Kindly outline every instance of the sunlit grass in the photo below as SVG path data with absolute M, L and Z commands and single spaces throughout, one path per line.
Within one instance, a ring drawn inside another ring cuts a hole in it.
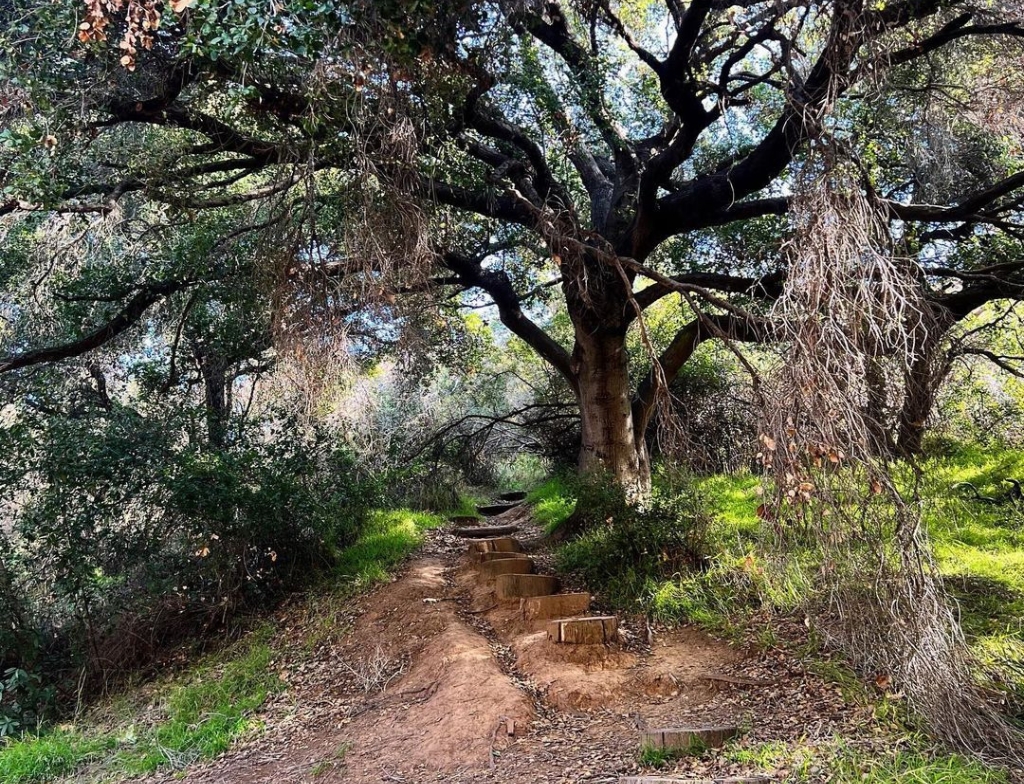
M 42 736 L 26 736 L 21 739 L 9 741 L 4 745 L 0 740 L 0 782 L 7 784 L 26 784 L 30 782 L 47 782 L 69 774 L 83 764 L 100 757 L 103 753 L 116 745 L 116 739 L 108 736 L 88 737 L 68 729 L 59 729 Z
M 1004 784 L 1009 781 L 1008 774 L 1003 771 L 955 754 L 931 754 L 904 749 L 895 749 L 882 756 L 849 750 L 841 751 L 831 766 L 833 776 L 832 781 L 842 784 L 952 784 Z
M 1011 450 L 964 447 L 953 453 L 922 461 L 922 513 L 941 573 L 952 596 L 958 601 L 963 628 L 983 660 L 1009 662 L 1015 666 L 1024 666 L 1024 508 L 1007 500 L 1009 486 L 1003 479 L 1024 477 L 1024 453 Z M 718 475 L 694 480 L 698 493 L 717 522 L 712 528 L 717 554 L 711 573 L 743 568 L 759 536 L 759 521 L 757 517 L 759 479 L 745 472 L 735 475 Z M 711 591 L 687 578 L 660 586 L 655 593 L 654 608 L 664 621 L 679 611 L 679 617 L 720 626 L 724 608 Z M 789 569 L 789 578 L 764 582 L 761 599 L 780 609 L 793 606 L 804 587 L 797 570 Z M 974 484 L 982 495 L 1002 501 L 996 505 L 972 500 L 970 488 L 956 486 L 964 481 Z
M 269 644 L 274 628 L 265 624 L 249 634 L 244 640 L 202 663 L 186 675 L 164 686 L 155 701 L 158 719 L 145 726 L 127 724 L 107 731 L 66 727 L 39 735 L 29 735 L 0 748 L 0 780 L 6 784 L 49 781 L 72 773 L 86 765 L 97 765 L 106 773 L 131 775 L 147 773 L 163 766 L 181 767 L 199 759 L 212 757 L 226 750 L 236 738 L 254 727 L 254 714 L 270 695 L 285 686 L 268 665 L 274 655 Z
M 388 580 L 391 571 L 407 557 L 423 540 L 425 532 L 444 524 L 444 518 L 438 515 L 401 509 L 376 511 L 372 514 L 359 540 L 340 554 L 335 567 L 335 574 L 357 591 Z
M 735 474 L 720 474 L 707 477 L 699 477 L 694 480 L 695 491 L 717 522 L 716 532 L 721 539 L 736 541 L 754 537 L 758 532 L 760 522 L 756 513 L 760 500 L 758 493 L 761 483 L 759 478 L 747 472 Z
M 574 510 L 576 502 L 575 493 L 571 489 L 568 482 L 564 478 L 556 476 L 543 483 L 528 494 L 527 502 L 532 505 L 534 520 L 550 534 L 567 520 Z
M 270 643 L 274 635 L 273 625 L 264 624 L 245 638 L 241 643 L 194 670 L 184 680 L 173 685 L 162 697 L 163 718 L 150 727 L 122 734 L 114 763 L 117 768 L 131 774 L 146 773 L 165 765 L 182 767 L 199 759 L 210 758 L 226 751 L 235 739 L 259 726 L 254 716 L 270 695 L 284 689 L 284 684 L 269 665 L 274 655 Z
M 805 740 L 750 743 L 742 738 L 725 746 L 720 753 L 723 758 L 766 774 L 774 774 L 781 769 L 787 770 L 786 781 L 818 781 L 823 771 L 829 772 L 829 781 L 839 784 L 980 784 L 1006 784 L 1009 780 L 1006 772 L 956 754 L 943 753 L 930 748 L 925 738 L 914 736 L 886 751 L 860 749 L 844 738 L 819 739 L 812 744 Z

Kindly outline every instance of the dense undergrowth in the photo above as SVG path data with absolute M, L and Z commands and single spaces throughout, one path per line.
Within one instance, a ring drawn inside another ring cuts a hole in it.
M 98 779 L 115 780 L 165 767 L 182 768 L 194 761 L 219 755 L 241 736 L 260 731 L 259 709 L 271 695 L 287 688 L 274 665 L 284 654 L 275 621 L 259 621 L 235 643 L 200 660 L 197 664 L 140 689 L 128 690 L 71 723 L 42 727 L 39 733 L 0 741 L 0 780 L 5 784 L 44 782 L 81 770 Z M 346 605 L 349 598 L 385 581 L 422 541 L 426 531 L 443 524 L 443 516 L 406 510 L 382 510 L 371 513 L 358 540 L 338 552 L 333 570 L 319 582 L 306 599 L 325 634 L 333 621 L 330 609 Z M 310 634 L 315 637 L 319 629 L 311 627 Z
M 769 536 L 758 516 L 762 481 L 749 473 L 686 478 L 658 477 L 652 507 L 639 513 L 612 502 L 586 534 L 562 546 L 558 554 L 560 568 L 578 573 L 612 607 L 644 614 L 660 623 L 694 622 L 726 636 L 756 637 L 765 648 L 782 643 L 775 620 L 799 618 L 814 594 L 816 563 L 813 552 L 790 551 L 785 559 L 772 560 Z M 1012 713 L 1024 703 L 1024 502 L 1012 500 L 1005 479 L 1024 476 L 1024 453 L 1008 450 L 959 447 L 934 451 L 922 464 L 922 513 L 947 590 L 957 602 L 964 632 L 982 668 L 979 678 L 1005 692 Z M 868 758 L 836 744 L 830 764 L 843 781 L 902 782 L 1005 781 L 1004 773 L 962 758 L 933 752 L 894 696 L 884 698 L 880 710 L 899 713 L 899 724 L 908 739 L 906 749 L 889 759 Z M 537 488 L 530 497 L 541 523 L 553 531 L 568 519 L 580 496 L 595 515 L 602 501 L 572 479 L 554 478 Z M 848 671 L 831 663 L 819 673 L 855 693 L 856 699 L 877 699 Z M 814 660 L 816 642 L 813 630 L 802 651 Z M 974 487 L 981 496 L 997 501 L 976 500 Z
M 377 479 L 361 468 L 354 454 L 320 426 L 306 425 L 286 413 L 256 421 L 228 420 L 223 443 L 212 444 L 195 435 L 193 409 L 148 411 L 125 405 L 65 420 L 22 415 L 0 430 L 0 504 L 5 504 L 0 539 L 0 668 L 24 673 L 16 694 L 0 693 L 0 736 L 32 728 L 40 718 L 64 715 L 77 704 L 155 668 L 185 644 L 201 650 L 207 641 L 231 635 L 237 619 L 272 606 L 284 595 L 330 567 L 338 551 L 355 542 L 382 496 Z

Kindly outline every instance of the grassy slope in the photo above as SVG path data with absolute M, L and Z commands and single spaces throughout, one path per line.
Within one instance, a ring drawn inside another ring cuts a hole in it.
M 991 505 L 968 500 L 968 493 L 953 486 L 962 481 L 972 482 L 985 496 L 1004 496 L 1008 488 L 999 481 L 1008 476 L 1024 476 L 1024 452 L 966 449 L 947 457 L 929 459 L 924 465 L 924 518 L 933 541 L 938 562 L 949 589 L 960 605 L 962 624 L 972 644 L 984 659 L 997 659 L 1024 668 L 1024 507 L 1010 503 Z M 710 476 L 696 480 L 696 490 L 713 517 L 710 535 L 715 559 L 711 578 L 724 571 L 749 569 L 750 559 L 755 559 L 760 526 L 757 516 L 759 479 L 749 474 Z M 684 577 L 647 586 L 649 611 L 659 620 L 697 620 L 713 626 L 724 624 L 736 608 L 722 604 L 719 597 L 709 595 L 703 580 Z M 550 530 L 571 514 L 575 500 L 567 482 L 552 478 L 529 495 L 539 522 Z M 763 598 L 784 611 L 801 600 L 801 577 L 795 568 L 790 580 L 757 586 Z
M 123 696 L 119 705 L 105 706 L 106 712 L 122 717 L 148 713 L 149 719 L 135 723 L 122 719 L 105 727 L 87 718 L 75 725 L 64 725 L 37 736 L 27 736 L 0 746 L 0 783 L 13 784 L 49 781 L 87 767 L 101 778 L 116 781 L 127 775 L 146 773 L 163 766 L 182 767 L 198 759 L 212 757 L 226 750 L 237 737 L 260 730 L 258 711 L 270 695 L 287 687 L 277 676 L 277 668 L 269 666 L 278 654 L 273 644 L 277 635 L 274 625 L 266 621 L 234 645 L 154 687 L 151 706 L 131 704 L 131 695 Z M 309 601 L 333 605 L 384 581 L 421 542 L 426 531 L 444 523 L 443 517 L 404 510 L 375 512 L 358 542 L 341 552 L 335 572 Z
M 1024 453 L 996 450 L 964 449 L 950 456 L 930 459 L 924 465 L 924 515 L 940 567 L 951 593 L 959 601 L 965 634 L 983 662 L 998 664 L 1024 687 L 1024 510 L 1011 504 L 991 505 L 966 500 L 964 491 L 953 488 L 957 482 L 972 481 L 985 496 L 1005 496 L 1008 486 L 1000 483 L 1001 478 L 1024 476 Z M 737 583 L 755 591 L 759 600 L 784 611 L 795 608 L 801 600 L 808 575 L 794 564 L 782 579 L 758 582 L 759 480 L 748 474 L 717 476 L 698 479 L 695 488 L 713 516 L 710 534 L 713 563 L 708 574 L 647 582 L 641 602 L 654 618 L 667 622 L 694 621 L 726 634 L 741 624 L 744 608 L 735 604 Z M 924 738 L 913 737 L 906 748 L 883 758 L 865 759 L 836 741 L 834 757 L 828 763 L 839 781 L 862 781 L 880 784 L 978 782 L 1005 782 L 1006 775 L 955 755 L 937 755 L 926 752 Z M 551 530 L 571 513 L 575 499 L 568 483 L 554 478 L 530 494 L 540 522 Z M 784 760 L 796 774 L 821 760 L 801 759 L 807 752 L 799 748 L 749 749 L 737 747 L 731 750 L 738 761 L 757 762 L 749 756 L 765 755 L 765 769 L 773 769 Z M 585 542 L 564 547 L 561 562 L 567 565 L 587 554 L 572 551 L 590 546 Z M 836 673 L 836 680 L 849 679 L 849 673 Z
M 963 449 L 952 456 L 928 459 L 923 465 L 923 517 L 933 542 L 938 563 L 950 591 L 960 604 L 962 625 L 972 645 L 984 661 L 1001 661 L 1019 669 L 1024 680 L 1024 508 L 1010 503 L 991 505 L 968 500 L 969 494 L 953 486 L 965 481 L 975 484 L 984 495 L 995 497 L 1005 496 L 1008 488 L 999 481 L 1008 476 L 1024 476 L 1024 453 L 1000 450 Z M 699 480 L 699 492 L 709 503 L 717 521 L 715 537 L 734 560 L 752 548 L 757 532 L 758 479 L 750 476 L 718 476 Z M 787 597 L 776 597 L 784 609 Z

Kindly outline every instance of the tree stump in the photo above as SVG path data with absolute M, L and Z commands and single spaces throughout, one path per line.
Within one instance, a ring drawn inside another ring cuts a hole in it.
M 514 574 L 506 574 L 496 577 L 496 593 L 498 599 L 503 600 L 550 595 L 559 592 L 559 580 L 555 577 L 544 575 Z
M 516 503 L 503 503 L 501 504 L 496 504 L 480 506 L 477 507 L 477 512 L 486 517 L 490 517 L 502 514 L 503 513 L 519 505 Z
M 589 593 L 570 593 L 548 596 L 525 598 L 521 603 L 521 610 L 524 620 L 557 619 L 583 615 L 589 610 L 591 598 Z
M 534 570 L 534 564 L 532 559 L 522 557 L 508 557 L 479 563 L 477 569 L 483 578 L 495 578 L 500 575 L 525 575 L 532 574 Z
M 564 644 L 604 644 L 616 641 L 618 637 L 618 618 L 614 616 L 596 616 L 581 618 L 567 618 L 552 620 L 547 623 L 547 635 L 549 641 Z
M 525 559 L 530 557 L 520 552 L 496 551 L 482 552 L 474 551 L 470 551 L 476 562 L 485 562 L 510 558 L 514 558 Z
M 641 731 L 641 745 L 645 748 L 663 749 L 670 752 L 690 753 L 709 748 L 717 748 L 738 734 L 738 727 L 724 725 L 716 726 L 666 728 Z
M 522 551 L 522 547 L 518 540 L 507 536 L 474 541 L 469 544 L 469 553 L 476 553 L 499 552 L 508 553 L 517 553 Z
M 519 525 L 505 525 L 503 526 L 483 526 L 456 528 L 453 532 L 456 536 L 463 538 L 490 538 L 499 537 L 519 531 Z

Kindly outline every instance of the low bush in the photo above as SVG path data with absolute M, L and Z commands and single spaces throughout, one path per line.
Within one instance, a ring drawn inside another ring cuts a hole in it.
M 360 471 L 353 457 L 326 431 L 281 414 L 231 422 L 230 436 L 218 444 L 194 435 L 196 411 L 186 406 L 153 412 L 114 403 L 111 408 L 72 417 L 45 417 L 26 414 L 11 426 L 0 429 L 0 496 L 17 499 L 8 546 L 0 549 L 0 577 L 6 584 L 0 608 L 5 620 L 6 665 L 27 669 L 53 685 L 84 667 L 86 690 L 149 666 L 175 645 L 228 629 L 237 613 L 273 601 L 284 589 L 332 565 L 339 551 L 357 539 L 380 492 Z M 41 650 L 34 641 L 48 641 Z
M 585 533 L 564 546 L 558 554 L 560 568 L 579 574 L 592 589 L 598 590 L 618 607 L 646 612 L 650 610 L 660 584 L 668 578 L 692 574 L 706 568 L 709 552 L 707 539 L 709 519 L 689 484 L 677 481 L 657 492 L 650 503 L 642 508 L 631 505 L 615 484 L 598 479 L 580 483 L 573 523 L 582 527 Z

